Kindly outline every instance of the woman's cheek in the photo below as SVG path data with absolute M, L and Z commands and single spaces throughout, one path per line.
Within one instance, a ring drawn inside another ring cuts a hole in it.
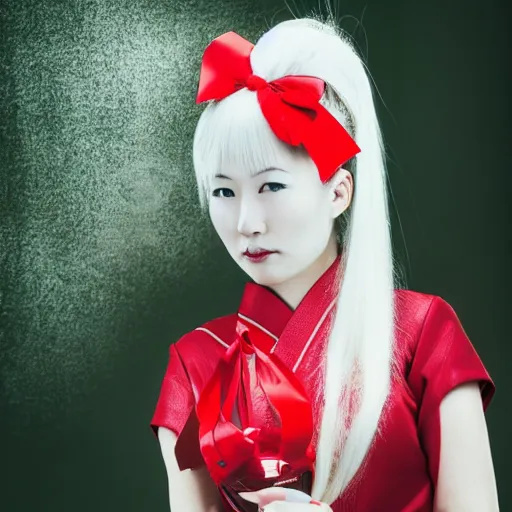
M 226 237 L 232 237 L 236 229 L 236 220 L 233 209 L 226 201 L 216 200 L 209 205 L 210 217 L 215 230 L 224 243 L 226 243 Z
M 272 201 L 270 201 L 264 206 L 267 214 L 267 218 L 278 221 L 281 223 L 289 223 L 295 220 L 300 218 L 303 214 L 305 203 L 298 201 L 296 197 L 284 190 L 283 193 L 276 193 L 272 197 Z
M 217 201 L 213 200 L 209 207 L 210 218 L 215 229 L 218 235 L 222 237 L 223 231 L 223 218 L 220 205 L 217 204 Z

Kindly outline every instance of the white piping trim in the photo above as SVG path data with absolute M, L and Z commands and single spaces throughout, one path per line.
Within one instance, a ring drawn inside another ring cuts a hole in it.
M 299 357 L 292 370 L 293 373 L 295 373 L 309 347 L 318 331 L 325 320 L 327 316 L 336 303 L 336 299 L 334 299 L 325 311 L 317 324 L 314 329 L 310 337 L 304 347 Z
M 199 327 L 194 330 L 197 330 L 202 331 L 208 334 L 220 344 L 226 348 L 229 348 L 230 346 L 212 332 L 209 330 L 203 327 Z
M 249 323 L 257 327 L 276 341 L 276 345 L 279 338 L 266 329 L 262 326 L 253 320 L 238 312 L 238 316 Z

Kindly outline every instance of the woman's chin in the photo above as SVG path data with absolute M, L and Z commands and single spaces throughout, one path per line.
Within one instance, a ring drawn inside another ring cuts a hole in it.
M 259 285 L 269 287 L 279 285 L 291 278 L 289 270 L 280 262 L 267 260 L 258 262 L 253 262 L 245 258 L 237 260 L 239 267 L 246 273 L 249 278 Z
M 278 285 L 287 280 L 287 277 L 283 275 L 283 273 L 278 271 L 275 268 L 271 269 L 266 269 L 261 267 L 256 269 L 250 269 L 244 268 L 244 270 L 251 279 L 257 284 L 263 286 L 270 287 Z

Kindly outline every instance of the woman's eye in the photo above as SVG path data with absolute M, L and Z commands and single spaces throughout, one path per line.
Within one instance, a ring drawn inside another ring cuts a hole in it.
M 234 197 L 234 193 L 231 189 L 225 188 L 218 188 L 214 190 L 213 189 L 212 195 L 215 197 L 223 197 L 225 198 L 230 197 Z
M 269 190 L 272 192 L 276 192 L 279 190 L 286 188 L 286 186 L 280 183 L 277 183 L 273 182 L 271 183 L 265 183 L 262 188 L 261 190 L 262 192 L 264 188 L 268 186 Z

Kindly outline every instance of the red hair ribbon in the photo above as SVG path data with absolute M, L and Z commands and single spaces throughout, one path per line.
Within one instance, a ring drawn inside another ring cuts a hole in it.
M 308 76 L 287 76 L 268 82 L 252 73 L 250 54 L 254 45 L 234 32 L 228 32 L 213 40 L 206 49 L 203 56 L 196 103 L 212 100 L 220 100 L 245 87 L 257 93 L 257 98 L 263 114 L 274 134 L 281 140 L 293 146 L 302 144 L 316 165 L 322 182 L 326 182 L 336 171 L 343 164 L 358 153 L 360 149 L 345 129 L 319 102 L 324 92 L 325 82 L 319 78 Z
M 255 326 L 245 324 L 240 320 L 237 326 L 236 339 L 227 351 L 199 398 L 196 411 L 199 422 L 200 449 L 212 478 L 218 485 L 241 486 L 240 490 L 269 485 L 312 470 L 315 457 L 311 442 L 313 429 L 312 408 L 304 388 L 293 372 L 269 351 L 275 341 Z M 261 418 L 263 410 L 271 411 L 274 418 L 271 422 Z M 258 404 L 253 404 L 254 388 L 258 388 Z

